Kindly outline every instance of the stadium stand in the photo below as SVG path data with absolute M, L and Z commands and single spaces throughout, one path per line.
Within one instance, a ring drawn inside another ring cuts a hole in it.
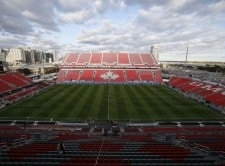
M 110 83 L 108 82 L 114 83 L 112 82 L 117 83 L 125 82 L 123 70 L 117 70 L 113 69 L 111 70 L 96 70 L 96 73 L 94 78 L 95 82 L 105 82 Z
M 11 88 L 9 89 L 12 89 L 10 90 L 22 87 L 29 85 L 33 83 L 32 80 L 18 73 L 8 73 L 6 74 L 0 74 L 0 78 L 2 87 L 6 87 L 5 84 L 7 84 L 9 88 L 10 86 Z M 4 93 L 4 88 L 3 91 Z
M 76 64 L 76 63 L 78 59 L 80 54 L 78 53 L 73 53 L 69 54 L 66 58 L 65 56 L 64 62 L 64 65 L 66 65 L 70 66 Z
M 109 80 L 107 78 L 104 80 L 105 79 L 100 76 L 103 75 L 106 73 L 106 70 L 99 70 L 101 69 L 97 70 L 96 69 L 94 81 L 98 83 L 99 82 L 105 82 Z
M 32 94 L 37 90 L 38 90 L 36 86 L 32 86 L 34 87 L 27 88 L 23 90 L 16 93 L 14 93 L 5 97 L 5 100 L 8 101 L 16 101 L 22 98 L 27 96 L 28 95 Z
M 94 75 L 94 71 L 92 70 L 83 70 L 82 72 L 81 70 L 81 75 L 79 79 L 76 80 L 85 81 L 93 81 Z
M 33 81 L 30 79 L 18 73 L 4 73 L 0 74 L 0 93 L 2 93 L 14 90 L 20 88 L 31 85 L 32 83 L 33 85 Z
M 225 90 L 224 86 L 221 86 L 213 84 L 208 82 L 204 82 L 199 80 L 195 80 L 191 78 L 181 77 L 173 76 L 168 82 L 171 87 L 179 90 L 187 94 L 191 94 L 193 97 L 193 95 L 197 98 L 203 100 L 207 103 L 213 104 L 215 105 L 224 107 L 225 105 Z
M 113 64 L 117 63 L 117 54 L 115 53 L 105 53 L 104 52 L 103 57 L 102 63 L 106 65 L 109 64 L 113 65 Z
M 133 54 L 129 54 L 130 63 L 134 65 L 140 64 L 144 64 L 143 63 L 139 54 L 137 54 L 131 53 Z
M 140 79 L 139 75 L 138 75 L 136 70 L 126 70 L 125 74 L 126 72 L 126 78 L 128 82 L 131 81 L 140 81 Z
M 4 73 L 0 74 L 0 94 L 2 98 L 0 106 L 2 108 L 6 106 L 8 104 L 10 104 L 25 98 L 29 96 L 31 96 L 36 93 L 43 89 L 48 87 L 52 85 L 52 83 L 50 84 L 43 81 L 37 82 L 36 83 L 34 82 L 29 78 L 19 73 Z M 63 81 L 62 77 L 61 78 Z
M 87 53 L 81 53 L 77 61 L 77 64 L 84 65 L 85 65 L 90 62 L 91 54 Z
M 151 71 L 143 70 L 145 71 L 140 71 L 138 72 L 140 76 L 140 79 L 143 81 L 154 81 L 154 79 L 152 75 L 152 72 Z
M 0 124 L 0 146 L 1 150 L 0 157 L 1 160 L 0 165 L 42 165 L 81 166 L 110 166 L 151 165 L 170 165 L 175 166 L 179 165 L 192 166 L 219 166 L 224 164 L 225 153 L 225 147 L 224 143 L 225 133 L 224 124 L 210 125 L 205 124 L 204 126 L 184 123 L 184 126 L 160 124 L 156 126 L 134 127 L 130 127 L 125 124 L 119 124 L 119 133 L 114 133 L 110 127 L 107 131 L 107 136 L 103 127 L 106 122 L 101 122 L 103 126 L 80 126 L 75 129 L 73 124 L 67 125 L 64 123 L 60 125 L 54 121 L 50 123 L 44 122 L 38 122 L 26 121 L 18 121 L 11 125 L 10 121 L 5 122 Z M 57 149 L 57 145 L 59 141 L 63 141 L 65 148 L 65 154 L 58 154 Z
M 4 80 L 0 80 L 0 86 L 1 84 L 0 89 L 0 93 L 6 92 L 11 90 L 11 89 L 14 87 L 9 85 L 11 84 L 9 84 L 5 81 Z
M 91 57 L 90 64 L 101 64 L 102 60 L 102 53 L 92 53 Z
M 118 53 L 118 64 L 129 64 L 129 58 L 128 53 Z
M 156 81 L 154 82 L 158 82 L 162 83 L 163 82 L 162 79 L 161 72 L 158 70 L 152 70 L 154 80 Z
M 154 64 L 153 57 L 151 56 L 148 55 L 150 54 L 140 54 L 141 57 L 144 64 L 150 65 Z
M 160 70 L 159 72 L 159 67 L 155 60 L 154 56 L 152 54 L 124 53 L 118 53 L 111 52 L 107 53 L 69 53 L 64 59 L 60 65 L 61 68 L 58 74 L 56 82 L 59 83 L 93 83 L 144 83 L 162 83 L 162 78 Z
M 68 70 L 63 72 L 65 73 L 64 78 L 65 81 L 78 80 L 79 79 L 81 74 L 81 70 Z
M 61 69 L 61 71 L 60 69 L 57 75 L 57 78 L 58 82 L 64 82 L 65 78 L 65 74 L 67 73 L 67 70 L 65 70 Z

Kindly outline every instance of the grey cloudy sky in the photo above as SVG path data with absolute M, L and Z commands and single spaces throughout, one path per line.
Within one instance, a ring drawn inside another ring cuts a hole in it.
M 213 61 L 225 61 L 225 0 L 0 0 L 0 48 L 25 47 L 29 47 L 42 50 L 55 49 L 62 53 L 77 51 L 116 51 L 139 52 L 148 52 L 151 45 L 156 45 L 159 49 L 160 60 L 184 60 L 186 52 L 187 43 L 189 43 L 189 49 L 188 60 Z

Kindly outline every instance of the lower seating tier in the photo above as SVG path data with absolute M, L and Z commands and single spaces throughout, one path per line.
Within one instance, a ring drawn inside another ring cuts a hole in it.
M 162 79 L 160 71 L 155 69 L 154 70 L 148 69 L 61 69 L 58 73 L 57 79 L 56 81 L 57 83 L 72 82 L 78 82 L 82 83 L 86 82 L 99 83 L 116 83 L 137 82 L 147 82 L 162 83 Z

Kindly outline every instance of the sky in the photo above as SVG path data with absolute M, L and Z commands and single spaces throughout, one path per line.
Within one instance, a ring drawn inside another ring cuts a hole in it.
M 0 48 L 11 48 L 20 47 L 25 48 L 29 47 L 40 50 L 57 50 L 58 53 L 96 51 L 142 52 L 149 52 L 151 46 L 154 45 L 159 49 L 159 61 L 184 61 L 188 47 L 188 61 L 220 61 L 225 62 L 225 0 L 0 0 Z

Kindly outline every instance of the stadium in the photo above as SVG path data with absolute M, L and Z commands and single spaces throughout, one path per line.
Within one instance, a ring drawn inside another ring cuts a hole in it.
M 152 165 L 197 165 L 216 165 L 221 166 L 225 165 L 225 124 L 224 120 L 225 94 L 225 87 L 217 83 L 197 79 L 191 76 L 170 75 L 166 82 L 164 78 L 159 64 L 153 53 L 102 52 L 74 52 L 66 55 L 60 64 L 56 77 L 49 79 L 33 79 L 16 72 L 11 73 L 1 72 L 0 77 L 1 109 L 0 114 L 1 120 L 0 165 L 51 165 L 70 166 L 74 165 L 85 166 L 109 166 Z M 65 154 L 59 155 L 56 147 L 59 142 L 63 142 L 65 146 Z

